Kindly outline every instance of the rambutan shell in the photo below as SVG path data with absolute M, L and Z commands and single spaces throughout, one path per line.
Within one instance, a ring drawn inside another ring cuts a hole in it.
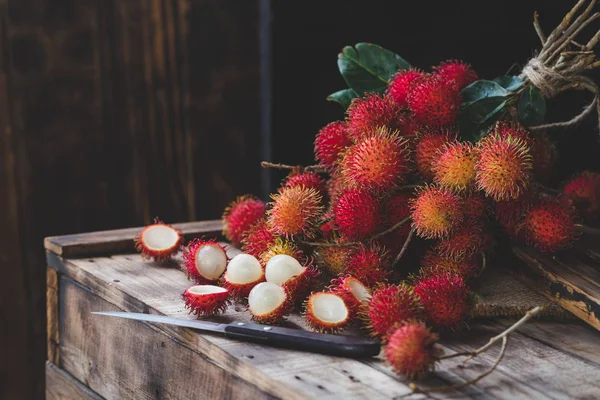
M 570 247 L 578 238 L 581 232 L 578 228 L 576 222 L 578 216 L 573 206 L 563 199 L 556 197 L 542 197 L 535 203 L 531 207 L 527 212 L 519 229 L 523 231 L 527 243 L 544 252 L 555 252 L 562 249 Z
M 450 80 L 435 75 L 424 80 L 415 86 L 408 96 L 408 106 L 415 116 L 421 123 L 433 126 L 444 126 L 453 124 L 458 116 L 462 99 L 459 88 L 456 81 Z
M 226 208 L 222 217 L 223 223 L 223 233 L 230 242 L 235 245 L 240 245 L 243 237 L 254 224 L 265 217 L 266 204 L 259 199 L 251 195 L 240 196 Z
M 365 239 L 379 231 L 381 223 L 381 209 L 380 200 L 371 193 L 363 189 L 348 189 L 341 192 L 333 208 L 333 220 L 336 227 L 343 236 L 351 240 L 360 240 Z
M 266 251 L 262 252 L 259 258 L 262 264 L 266 265 L 272 257 L 276 256 L 281 254 L 290 256 L 299 261 L 304 261 L 305 257 L 303 253 L 297 246 L 294 242 L 284 238 L 277 237 L 273 243 L 269 245 Z
M 305 309 L 305 316 L 308 326 L 317 331 L 332 333 L 337 332 L 347 325 L 350 320 L 350 312 L 347 305 L 341 297 L 334 293 L 320 292 L 310 294 L 306 302 Z
M 330 123 L 321 129 L 315 138 L 314 147 L 315 157 L 318 162 L 333 171 L 338 161 L 339 156 L 346 148 L 352 144 L 352 141 L 348 133 L 348 128 L 345 121 L 336 121 Z
M 411 380 L 420 378 L 435 368 L 435 364 L 438 359 L 440 351 L 436 346 L 439 336 L 431 331 L 425 324 L 419 321 L 410 321 L 410 322 L 400 326 L 393 330 L 384 349 L 383 354 L 387 365 L 391 366 L 395 373 Z
M 184 261 L 183 266 L 185 271 L 190 279 L 194 280 L 198 285 L 209 284 L 217 282 L 225 270 L 228 262 L 228 258 L 225 248 L 214 240 L 206 240 L 203 238 L 196 238 L 189 242 L 183 253 L 183 257 Z
M 448 258 L 455 260 L 459 260 L 471 257 L 482 250 L 483 242 L 483 228 L 478 224 L 473 224 L 469 225 L 464 225 L 454 231 L 449 237 L 439 240 L 435 248 L 436 252 L 442 256 Z
M 286 187 L 292 187 L 303 186 L 307 188 L 315 189 L 319 195 L 323 196 L 323 195 L 327 194 L 325 182 L 317 173 L 313 172 L 305 172 L 293 171 L 286 179 L 284 185 Z
M 156 262 L 161 262 L 169 259 L 179 251 L 183 238 L 181 231 L 156 219 L 154 224 L 147 226 L 138 234 L 134 238 L 134 243 L 137 251 L 141 253 L 142 258 L 147 259 L 152 259 Z
M 543 183 L 548 182 L 552 175 L 559 156 L 556 144 L 551 140 L 547 134 L 540 132 L 533 135 L 534 141 L 531 153 L 533 157 L 533 169 L 535 177 L 537 180 Z
M 430 129 L 418 136 L 414 152 L 414 158 L 419 175 L 424 179 L 428 181 L 432 181 L 434 177 L 434 165 L 438 158 L 441 150 L 445 145 L 456 139 L 456 134 L 448 129 L 441 128 L 436 130 Z
M 278 235 L 289 237 L 300 235 L 308 237 L 313 237 L 318 228 L 319 219 L 323 211 L 322 198 L 315 189 L 300 186 L 296 187 L 284 187 L 279 189 L 278 193 L 271 195 L 273 200 L 270 204 L 270 208 L 267 212 L 269 229 Z
M 411 205 L 412 193 L 407 191 L 401 191 L 390 196 L 385 205 L 385 212 L 386 222 L 383 226 L 383 229 L 387 229 L 392 227 L 404 220 L 411 215 Z M 390 250 L 397 253 L 403 245 L 411 229 L 410 221 L 406 221 L 404 225 L 387 234 L 381 238 L 381 242 Z
M 316 251 L 316 261 L 320 269 L 325 271 L 331 275 L 336 276 L 343 272 L 346 267 L 348 257 L 353 250 L 352 246 L 321 246 Z M 338 240 L 334 240 L 333 243 L 342 243 Z
M 228 289 L 212 285 L 195 285 L 185 290 L 182 296 L 185 302 L 185 307 L 189 309 L 191 314 L 192 313 L 198 316 L 216 315 L 224 313 L 228 306 L 229 302 L 228 298 L 229 294 Z
M 417 197 L 411 201 L 411 205 L 413 222 L 412 225 L 416 230 L 417 235 L 424 238 L 438 238 L 447 237 L 464 220 L 464 214 L 461 205 L 461 199 L 457 195 L 446 189 L 439 188 L 434 186 L 426 186 L 419 189 Z
M 425 75 L 422 71 L 412 68 L 407 70 L 402 70 L 398 72 L 393 76 L 387 89 L 386 90 L 386 94 L 394 100 L 399 107 L 404 108 L 408 106 L 407 98 L 414 86 L 425 79 Z
M 353 140 L 358 140 L 363 137 L 368 136 L 376 132 L 378 128 L 387 127 L 392 130 L 396 130 L 400 127 L 401 121 L 401 109 L 392 98 L 372 93 L 362 97 L 353 99 L 346 112 L 347 118 L 348 133 Z
M 440 186 L 457 192 L 461 192 L 474 186 L 476 177 L 476 167 L 479 156 L 478 149 L 468 142 L 455 142 L 453 143 L 444 145 L 438 158 L 433 167 L 434 173 L 434 182 Z

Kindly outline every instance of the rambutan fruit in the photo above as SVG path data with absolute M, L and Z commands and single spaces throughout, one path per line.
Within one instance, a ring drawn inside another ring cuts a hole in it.
M 407 100 L 409 108 L 421 123 L 433 126 L 441 126 L 450 125 L 454 123 L 458 115 L 462 99 L 457 82 L 453 80 L 449 80 L 439 76 L 435 75 L 417 84 L 409 94 Z
M 183 253 L 184 264 L 184 268 L 189 278 L 193 280 L 200 285 L 217 282 L 225 270 L 227 265 L 228 259 L 225 248 L 213 240 L 204 240 L 204 238 L 196 238 L 189 242 Z
M 480 194 L 476 193 L 469 193 L 466 197 L 462 199 L 462 207 L 464 214 L 464 224 L 472 224 L 480 222 L 484 216 L 486 211 L 486 206 L 484 198 Z
M 285 181 L 284 186 L 287 187 L 292 187 L 303 186 L 307 188 L 313 188 L 318 194 L 322 196 L 327 193 L 326 191 L 325 182 L 317 173 L 313 172 L 304 172 L 294 171 L 289 174 Z
M 457 195 L 446 189 L 439 188 L 434 186 L 426 186 L 420 188 L 416 198 L 411 201 L 412 217 L 413 221 L 412 226 L 416 229 L 416 233 L 421 237 L 426 238 L 438 238 L 447 237 L 462 222 L 464 217 L 461 205 L 461 200 Z
M 495 202 L 493 206 L 494 208 L 494 216 L 503 228 L 516 228 L 521 223 L 524 216 L 534 201 L 534 194 L 530 191 L 524 193 L 516 199 Z
M 333 208 L 333 220 L 336 227 L 342 235 L 351 240 L 362 240 L 372 235 L 378 231 L 381 221 L 381 214 L 380 201 L 371 193 L 363 189 L 348 189 L 341 192 Z
M 439 153 L 444 146 L 452 141 L 456 139 L 456 134 L 450 130 L 441 128 L 442 129 L 433 130 L 429 129 L 417 138 L 417 140 L 414 152 L 414 159 L 420 176 L 426 180 L 431 181 L 434 177 L 434 164 L 438 159 Z
M 361 244 L 354 250 L 350 254 L 346 262 L 346 267 L 343 273 L 359 277 L 364 284 L 370 287 L 382 282 L 385 282 L 391 272 L 391 261 L 389 252 L 385 248 L 374 242 L 367 245 Z
M 551 176 L 558 159 L 558 153 L 556 145 L 549 137 L 547 134 L 540 132 L 532 136 L 534 137 L 534 142 L 531 153 L 533 157 L 533 169 L 536 179 L 542 182 L 547 182 Z
M 440 186 L 456 192 L 460 192 L 465 190 L 474 186 L 476 175 L 476 166 L 479 158 L 478 149 L 468 142 L 455 142 L 444 146 L 438 159 L 434 164 L 434 182 Z
M 396 73 L 392 78 L 385 93 L 394 100 L 399 107 L 406 108 L 408 104 L 407 99 L 408 95 L 412 90 L 415 85 L 425 79 L 425 74 L 421 71 L 414 68 L 406 70 L 402 70 Z
M 435 67 L 435 74 L 444 80 L 453 80 L 457 82 L 459 91 L 463 89 L 478 79 L 478 75 L 472 68 L 470 65 L 462 61 L 456 60 L 448 60 Z
M 269 229 L 265 219 L 261 219 L 250 228 L 242 238 L 241 247 L 243 251 L 255 257 L 259 257 L 264 252 L 268 250 L 269 246 L 275 242 L 276 238 L 275 234 Z
M 134 238 L 134 243 L 137 251 L 141 253 L 142 258 L 147 259 L 152 259 L 156 262 L 160 262 L 169 259 L 178 252 L 183 239 L 181 231 L 156 219 L 153 224 L 146 227 L 138 234 Z
M 365 315 L 363 317 L 367 319 L 367 324 L 373 336 L 378 336 L 385 340 L 390 333 L 390 328 L 403 324 L 413 319 L 421 319 L 423 316 L 423 310 L 418 298 L 416 297 L 412 287 L 403 283 L 399 285 L 383 285 L 376 289 L 368 301 Z
M 562 199 L 555 197 L 542 197 L 535 203 L 531 207 L 527 212 L 519 229 L 523 231 L 526 242 L 544 252 L 552 252 L 569 247 L 576 241 L 580 233 L 576 223 L 577 214 L 574 207 Z
M 308 326 L 317 331 L 332 333 L 337 332 L 348 324 L 350 320 L 350 312 L 347 306 L 341 297 L 334 293 L 320 292 L 310 294 L 306 302 L 305 309 L 305 316 Z
M 435 368 L 435 364 L 441 353 L 440 349 L 436 346 L 439 336 L 431 331 L 425 324 L 419 321 L 411 321 L 394 329 L 393 329 L 388 342 L 384 348 L 383 353 L 386 364 L 390 366 L 396 374 L 411 380 L 420 378 Z
M 363 139 L 346 151 L 340 165 L 342 177 L 351 185 L 378 191 L 386 191 L 397 186 L 405 179 L 410 170 L 409 164 L 410 160 L 407 144 L 407 139 L 402 138 L 395 132 L 391 132 L 385 127 L 377 128 L 377 132 Z
M 471 225 L 464 225 L 457 229 L 449 236 L 440 240 L 435 247 L 437 253 L 444 257 L 456 260 L 459 260 L 473 256 L 481 251 L 483 243 L 483 230 L 479 224 L 473 224 Z
M 383 226 L 383 228 L 388 229 L 404 220 L 411 215 L 411 209 L 410 202 L 412 197 L 411 193 L 405 192 L 399 192 L 390 196 L 385 205 L 385 210 L 386 222 Z M 409 222 L 382 237 L 381 241 L 392 251 L 400 250 L 404 243 L 411 229 L 409 220 Z
M 456 274 L 446 272 L 420 278 L 417 282 L 414 288 L 415 293 L 421 301 L 426 317 L 428 323 L 439 328 L 450 329 L 454 329 L 464 322 L 472 308 L 472 303 L 468 286 L 466 284 L 464 278 Z
M 314 147 L 315 159 L 330 170 L 334 169 L 340 155 L 346 148 L 352 144 L 351 138 L 348 133 L 346 121 L 336 121 L 330 123 L 321 129 L 315 138 Z
M 401 122 L 401 109 L 391 97 L 383 96 L 374 93 L 370 93 L 361 98 L 361 97 L 353 99 L 346 112 L 347 116 L 347 120 L 348 132 L 351 138 L 358 140 L 363 137 L 368 136 L 376 132 L 378 128 L 387 127 L 394 130 L 398 129 Z
M 369 299 L 371 295 L 371 290 L 358 279 L 350 275 L 345 275 L 332 280 L 329 289 L 329 291 L 341 297 L 350 311 L 351 316 L 356 316 L 362 307 Z
M 584 171 L 570 178 L 563 187 L 562 191 L 578 210 L 583 217 L 592 219 L 597 218 L 600 212 L 600 173 L 588 171 Z
M 276 234 L 291 237 L 299 235 L 312 237 L 318 228 L 319 217 L 321 216 L 323 209 L 321 202 L 322 198 L 314 188 L 298 187 L 288 187 L 280 188 L 278 193 L 271 195 L 273 201 L 269 210 L 267 211 L 269 228 Z
M 251 195 L 240 196 L 226 208 L 222 217 L 223 223 L 223 233 L 230 242 L 235 245 L 240 245 L 242 238 L 254 224 L 265 217 L 266 204 L 259 199 Z
M 252 319 L 260 323 L 267 324 L 272 324 L 277 322 L 284 318 L 291 310 L 291 303 L 288 294 L 284 288 L 272 282 L 261 282 L 252 288 L 248 296 L 248 308 L 252 316 Z
M 285 254 L 279 254 L 271 258 L 267 263 L 265 267 L 265 273 L 266 281 L 285 287 L 290 298 L 296 299 L 302 297 L 306 294 L 314 280 L 319 275 L 319 271 L 310 263 L 304 266 L 299 261 L 293 257 Z
M 185 302 L 185 307 L 189 309 L 191 314 L 192 313 L 199 316 L 216 315 L 221 314 L 226 310 L 229 303 L 228 297 L 229 293 L 228 289 L 212 285 L 194 285 L 185 290 L 182 296 Z
M 274 241 L 260 256 L 260 260 L 262 265 L 266 265 L 272 257 L 277 255 L 284 254 L 292 257 L 298 260 L 304 258 L 303 252 L 299 249 L 295 243 L 287 239 L 278 237 Z
M 465 257 L 458 260 L 442 256 L 433 251 L 429 251 L 422 260 L 421 267 L 419 272 L 421 277 L 427 277 L 440 274 L 441 273 L 451 273 L 459 275 L 466 279 L 473 277 L 479 271 L 480 265 L 477 256 Z
M 228 289 L 232 297 L 238 299 L 243 299 L 247 298 L 250 291 L 255 285 L 265 280 L 265 276 L 262 266 L 256 257 L 249 254 L 241 253 L 232 258 L 228 264 L 225 272 L 223 276 L 223 286 Z
M 353 250 L 351 246 L 337 246 L 321 246 L 316 251 L 316 261 L 320 268 L 333 276 L 336 276 L 342 273 L 346 266 L 349 255 Z M 332 241 L 334 243 L 341 243 L 340 239 Z
M 535 142 L 529 131 L 527 130 L 521 125 L 517 123 L 506 121 L 499 121 L 495 123 L 495 124 L 491 132 L 497 135 L 502 138 L 510 136 L 514 138 L 519 138 L 529 147 L 530 151 L 532 150 Z

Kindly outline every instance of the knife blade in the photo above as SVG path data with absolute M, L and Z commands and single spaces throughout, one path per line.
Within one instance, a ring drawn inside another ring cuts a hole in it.
M 199 320 L 188 320 L 160 315 L 124 312 L 92 312 L 93 315 L 110 316 L 142 321 L 180 326 L 204 331 L 220 333 L 229 338 L 253 342 L 276 347 L 283 347 L 295 350 L 306 351 L 351 358 L 364 358 L 376 356 L 380 351 L 380 342 L 363 337 L 318 333 L 305 330 L 258 324 L 249 322 L 232 322 L 228 324 Z

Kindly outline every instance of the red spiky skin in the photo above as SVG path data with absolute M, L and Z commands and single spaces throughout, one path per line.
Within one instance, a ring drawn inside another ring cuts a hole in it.
M 544 252 L 552 252 L 569 247 L 576 241 L 580 233 L 577 227 L 576 222 L 577 215 L 573 206 L 563 199 L 552 197 L 543 197 L 533 204 L 526 214 L 523 222 L 520 228 L 524 233 L 527 243 L 535 247 Z
M 475 184 L 477 162 L 479 158 L 479 152 L 471 143 L 465 142 L 454 142 L 444 146 L 433 168 L 434 172 L 434 182 L 442 187 L 447 188 L 456 192 L 460 192 L 473 187 Z
M 404 220 L 411 215 L 411 209 L 410 202 L 413 196 L 408 192 L 400 192 L 391 196 L 386 203 L 385 208 L 386 223 L 383 225 L 383 229 L 388 229 Z M 410 220 L 403 225 L 403 226 L 384 236 L 381 240 L 386 246 L 388 248 L 394 252 L 399 252 L 405 241 L 410 231 Z
M 326 189 L 325 182 L 317 173 L 313 172 L 300 172 L 294 171 L 287 177 L 284 186 L 287 187 L 292 187 L 303 186 L 307 188 L 313 188 L 322 196 L 327 193 Z
M 182 257 L 184 261 L 183 265 L 184 273 L 185 271 L 189 279 L 195 281 L 198 285 L 211 284 L 218 282 L 219 278 L 213 279 L 206 278 L 200 274 L 196 266 L 196 255 L 199 249 L 204 246 L 213 246 L 221 250 L 225 255 L 227 260 L 229 260 L 225 248 L 218 243 L 213 239 L 207 240 L 203 238 L 196 238 L 190 241 L 184 251 Z
M 429 130 L 422 134 L 417 140 L 414 152 L 414 159 L 420 176 L 429 182 L 434 179 L 434 172 L 433 167 L 439 156 L 439 153 L 445 144 L 449 143 L 457 137 L 452 131 L 445 129 L 440 129 L 436 130 Z
M 336 276 L 343 272 L 346 267 L 348 258 L 354 249 L 349 246 L 322 246 L 316 251 L 317 261 L 320 269 L 324 270 L 332 276 Z M 333 240 L 332 243 L 340 243 L 341 241 L 337 240 Z
M 485 137 L 479 141 L 480 156 L 477 166 L 477 185 L 479 189 L 484 191 L 486 195 L 497 201 L 509 200 L 518 198 L 527 188 L 531 179 L 532 171 L 532 157 L 530 153 L 530 148 L 522 138 L 510 135 L 502 136 L 494 133 Z
M 305 318 L 308 326 L 313 330 L 325 333 L 334 333 L 338 332 L 343 328 L 349 324 L 351 314 L 349 310 L 347 316 L 344 320 L 337 322 L 324 321 L 316 316 L 313 310 L 313 302 L 316 297 L 320 295 L 327 294 L 332 294 L 338 296 L 343 302 L 343 299 L 338 295 L 334 293 L 321 292 L 317 292 L 310 295 L 305 303 Z
M 598 218 L 600 211 L 600 173 L 588 171 L 584 171 L 579 174 L 571 178 L 564 186 L 562 191 L 573 203 L 583 217 L 591 219 Z
M 189 292 L 193 286 L 184 291 L 182 297 L 185 302 L 185 307 L 190 310 L 191 313 L 199 317 L 201 316 L 218 315 L 224 313 L 229 304 L 229 293 L 228 291 L 204 294 L 200 294 Z
M 418 135 L 424 128 L 423 124 L 416 119 L 413 114 L 408 111 L 402 116 L 398 126 L 398 130 L 401 136 L 409 136 L 413 137 Z
M 235 245 L 240 245 L 243 236 L 256 222 L 265 217 L 266 204 L 259 199 L 251 195 L 240 196 L 226 208 L 222 217 L 224 226 L 223 233 L 227 239 Z
M 315 138 L 314 147 L 315 157 L 320 164 L 325 166 L 330 170 L 334 169 L 338 160 L 339 156 L 346 148 L 352 144 L 351 138 L 348 133 L 346 121 L 336 121 L 330 123 L 321 129 Z
M 478 79 L 478 75 L 472 68 L 470 65 L 462 61 L 456 60 L 448 60 L 435 67 L 436 74 L 445 80 L 453 80 L 457 82 L 460 91 Z
M 352 317 L 356 317 L 361 309 L 362 305 L 366 303 L 369 299 L 358 299 L 349 287 L 351 282 L 362 285 L 369 294 L 370 292 L 369 288 L 360 280 L 348 274 L 332 280 L 329 288 L 330 292 L 340 296 L 344 301 L 350 312 Z
M 392 98 L 385 96 L 383 97 L 377 94 L 371 93 L 362 98 L 357 98 L 353 99 L 346 112 L 347 116 L 348 132 L 351 138 L 358 140 L 363 137 L 373 134 L 378 128 L 387 127 L 392 130 L 396 130 L 400 127 L 401 121 L 401 108 L 396 104 Z
M 300 186 L 294 187 L 284 187 L 279 189 L 278 193 L 271 195 L 273 200 L 270 204 L 270 208 L 267 212 L 267 219 L 269 228 L 277 235 L 289 237 L 300 235 L 312 237 L 318 229 L 319 223 L 319 219 L 323 211 L 321 195 L 314 189 Z
M 384 357 L 387 365 L 391 366 L 395 373 L 411 380 L 420 378 L 435 368 L 435 364 L 440 352 L 435 346 L 439 338 L 439 336 L 431 331 L 425 324 L 419 321 L 412 321 L 395 329 L 389 338 L 389 340 L 384 349 Z
M 461 103 L 461 96 L 459 88 L 456 81 L 444 79 L 437 76 L 432 76 L 415 86 L 408 96 L 408 106 L 415 116 L 421 123 L 433 126 L 443 126 L 453 124 L 457 118 Z
M 423 316 L 423 310 L 421 305 L 413 290 L 409 285 L 403 283 L 399 285 L 384 285 L 375 290 L 368 302 L 366 315 L 368 326 L 373 336 L 379 336 L 385 341 L 390 333 L 390 329 L 395 326 L 405 323 L 413 319 L 421 319 Z
M 494 126 L 492 132 L 502 138 L 510 136 L 521 139 L 529 148 L 531 150 L 534 145 L 534 140 L 529 131 L 527 130 L 521 125 L 517 123 L 505 121 L 498 121 Z
M 223 275 L 221 282 L 221 286 L 229 290 L 230 298 L 240 301 L 247 300 L 249 294 L 253 287 L 258 284 L 265 281 L 265 277 L 264 270 L 260 278 L 253 282 L 242 284 L 230 282 L 227 278 L 227 270 Z
M 531 206 L 534 199 L 534 194 L 530 191 L 524 193 L 516 199 L 496 202 L 494 204 L 494 215 L 496 219 L 500 224 L 500 225 L 506 229 L 515 228 L 521 223 L 524 216 Z
M 336 227 L 345 237 L 351 240 L 362 240 L 372 235 L 378 231 L 381 223 L 381 211 L 379 199 L 369 192 L 362 189 L 348 189 L 341 192 L 333 208 L 333 220 Z
M 377 191 L 386 191 L 397 186 L 404 181 L 410 169 L 409 165 L 410 161 L 407 140 L 383 127 L 378 129 L 376 133 L 362 139 L 358 143 L 347 150 L 340 165 L 342 176 L 351 186 L 362 187 Z
M 470 257 L 478 253 L 482 250 L 483 242 L 483 231 L 480 225 L 476 224 L 471 225 L 463 225 L 451 234 L 449 237 L 441 239 L 435 247 L 437 253 L 444 257 L 455 260 L 459 260 Z
M 421 237 L 426 238 L 438 238 L 447 237 L 462 222 L 464 217 L 461 205 L 461 199 L 455 194 L 448 190 L 439 188 L 434 186 L 427 186 L 420 189 L 416 198 L 411 203 L 412 215 L 413 221 L 412 226 L 416 229 L 416 233 Z
M 440 274 L 420 278 L 414 288 L 415 293 L 418 297 L 423 305 L 424 310 L 428 323 L 439 328 L 448 329 L 454 329 L 459 327 L 459 325 L 465 321 L 472 307 L 471 301 L 469 297 L 469 289 L 465 282 L 464 278 L 456 274 L 448 273 L 438 273 Z
M 412 68 L 411 69 L 399 71 L 393 76 L 389 85 L 386 91 L 387 95 L 393 99 L 399 107 L 406 108 L 408 105 L 407 99 L 408 95 L 412 90 L 414 86 L 425 79 L 425 75 L 422 71 Z
M 479 194 L 475 193 L 471 193 L 465 197 L 462 201 L 462 206 L 464 213 L 464 224 L 470 224 L 479 223 L 485 215 L 486 207 L 485 201 L 483 197 Z
M 474 276 L 479 272 L 480 266 L 477 256 L 463 258 L 459 260 L 445 257 L 442 256 L 433 251 L 429 251 L 421 261 L 420 276 L 424 277 L 428 277 L 442 273 L 452 273 L 461 275 L 465 280 Z
M 259 258 L 261 254 L 267 250 L 275 241 L 276 236 L 269 228 L 265 220 L 263 219 L 258 222 L 250 228 L 248 232 L 242 237 L 241 247 L 244 252 L 253 256 Z
M 181 231 L 169 225 L 164 223 L 158 219 L 155 219 L 154 224 L 147 226 L 138 234 L 134 238 L 134 242 L 136 250 L 141 253 L 142 258 L 147 259 L 152 259 L 156 262 L 162 262 L 169 259 L 178 252 L 183 241 L 183 236 Z M 156 225 L 160 225 L 168 227 L 174 230 L 177 234 L 179 238 L 173 246 L 169 248 L 160 250 L 150 248 L 143 243 L 143 235 L 148 229 Z
M 543 183 L 548 181 L 552 175 L 556 163 L 558 159 L 558 151 L 555 143 L 551 141 L 548 135 L 539 131 L 533 136 L 534 142 L 532 149 L 533 163 L 533 170 L 536 179 Z
M 367 245 L 361 243 L 349 256 L 346 263 L 346 267 L 343 273 L 359 277 L 364 284 L 370 287 L 385 281 L 391 272 L 391 261 L 389 252 L 383 247 L 374 242 Z

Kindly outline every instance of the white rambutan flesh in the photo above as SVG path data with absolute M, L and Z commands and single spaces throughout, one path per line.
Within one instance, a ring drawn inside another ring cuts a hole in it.
M 274 283 L 278 285 L 282 285 L 292 277 L 300 275 L 305 269 L 295 258 L 284 254 L 280 254 L 273 257 L 266 263 L 265 272 L 266 281 Z
M 134 239 L 137 250 L 141 252 L 142 256 L 147 259 L 152 258 L 156 261 L 166 260 L 176 253 L 179 249 L 182 239 L 180 231 L 169 225 L 159 222 L 148 226 L 140 233 Z
M 318 292 L 311 295 L 307 301 L 306 312 L 306 318 L 309 325 L 315 330 L 332 332 L 338 330 L 347 324 L 350 316 L 350 312 L 342 297 L 332 293 Z
M 227 264 L 227 255 L 223 249 L 219 247 L 211 245 L 205 245 L 198 248 L 195 255 L 195 265 L 200 275 L 209 280 L 217 280 L 222 275 L 226 268 Z
M 226 309 L 228 304 L 228 300 L 229 290 L 218 286 L 210 285 L 196 285 L 187 289 L 182 295 L 188 309 L 193 313 L 199 316 L 204 315 L 214 315 L 223 313 Z
M 249 254 L 241 253 L 232 258 L 228 264 L 224 277 L 224 286 L 228 288 L 236 298 L 244 298 L 248 296 L 250 291 L 255 285 L 264 280 L 264 273 L 261 265 L 257 258 Z
M 348 289 L 357 300 L 361 303 L 371 297 L 370 292 L 368 288 L 364 285 L 357 279 L 349 279 L 347 283 Z
M 263 323 L 273 323 L 281 319 L 288 312 L 288 297 L 284 288 L 272 282 L 262 282 L 253 287 L 248 296 L 248 306 L 254 320 Z

